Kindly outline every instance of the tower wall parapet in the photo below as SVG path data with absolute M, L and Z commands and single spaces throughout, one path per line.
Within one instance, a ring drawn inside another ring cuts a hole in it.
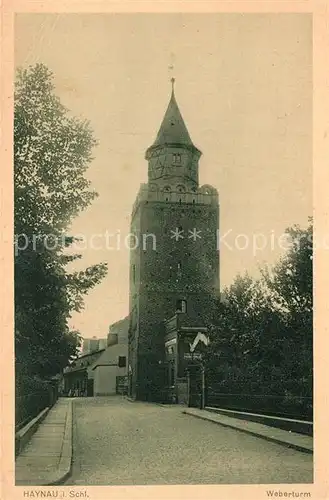
M 138 206 L 142 202 L 152 202 L 175 203 L 205 205 L 218 205 L 218 191 L 212 186 L 208 185 L 204 185 L 192 191 L 184 191 L 179 187 L 172 189 L 165 190 L 167 189 L 158 188 L 155 184 L 141 184 L 141 185 L 132 210 L 132 214 L 134 214 Z

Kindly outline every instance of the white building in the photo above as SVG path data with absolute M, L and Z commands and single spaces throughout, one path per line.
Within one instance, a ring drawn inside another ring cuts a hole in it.
M 83 340 L 82 347 L 82 351 L 81 355 L 84 355 L 92 353 L 100 350 L 106 348 L 107 344 L 107 339 L 105 338 L 101 339 L 97 338 L 95 336 L 91 338 L 84 338 Z
M 128 338 L 129 316 L 109 326 L 107 342 L 107 347 L 89 368 L 93 373 L 93 391 L 95 396 L 101 396 L 119 394 L 127 391 L 128 357 Z

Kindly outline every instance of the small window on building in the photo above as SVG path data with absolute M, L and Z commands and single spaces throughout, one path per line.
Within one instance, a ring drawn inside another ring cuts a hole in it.
M 186 305 L 187 305 L 185 300 L 178 300 L 176 304 L 176 311 L 182 313 L 186 313 Z
M 134 284 L 135 284 L 136 278 L 136 267 L 134 264 L 132 267 L 132 279 Z
M 119 356 L 118 359 L 118 367 L 123 368 L 127 367 L 126 366 L 126 356 Z
M 179 153 L 174 153 L 173 156 L 173 163 L 176 164 L 181 164 L 181 154 Z

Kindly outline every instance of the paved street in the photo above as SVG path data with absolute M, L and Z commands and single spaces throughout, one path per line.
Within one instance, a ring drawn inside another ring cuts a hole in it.
M 119 397 L 105 397 L 101 398 L 82 398 L 74 400 L 74 423 L 73 473 L 66 484 L 75 485 L 121 485 L 154 484 L 216 484 L 309 483 L 313 482 L 312 471 L 313 456 L 246 434 L 186 415 L 182 415 L 180 407 L 166 407 L 145 403 L 132 403 Z

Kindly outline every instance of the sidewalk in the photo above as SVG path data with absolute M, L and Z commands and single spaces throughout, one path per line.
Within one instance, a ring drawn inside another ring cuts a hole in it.
M 68 398 L 60 398 L 49 412 L 44 420 L 40 425 L 30 441 L 16 459 L 15 470 L 16 485 L 31 485 L 36 486 L 60 484 L 69 474 L 71 469 L 72 451 L 72 400 Z
M 194 408 L 185 408 L 182 413 L 189 415 L 205 420 L 213 422 L 220 425 L 235 429 L 242 432 L 248 433 L 263 439 L 281 444 L 288 447 L 293 448 L 306 453 L 313 453 L 313 438 L 309 436 L 268 426 L 266 425 L 250 421 L 238 419 L 233 417 L 227 417 L 227 416 Z

